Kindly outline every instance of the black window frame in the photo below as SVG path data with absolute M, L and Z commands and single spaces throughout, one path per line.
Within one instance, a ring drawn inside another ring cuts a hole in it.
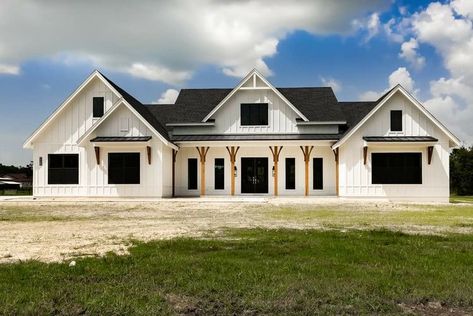
M 403 130 L 403 122 L 402 117 L 403 115 L 402 110 L 391 110 L 390 113 L 390 131 L 395 132 L 402 132 Z
M 313 175 L 312 180 L 313 178 L 313 190 L 323 190 L 323 158 L 318 157 L 314 157 L 312 167 Z
M 404 185 L 411 184 L 417 185 L 422 183 L 422 152 L 379 152 L 377 153 L 371 153 L 371 180 L 372 184 L 390 185 L 391 184 L 400 184 Z
M 187 169 L 188 177 L 188 187 L 187 185 L 188 190 L 197 190 L 198 188 L 198 159 L 196 158 L 188 158 L 188 171 Z
M 108 184 L 120 185 L 123 184 L 129 185 L 132 184 L 141 184 L 141 152 L 112 152 L 108 154 Z M 132 163 L 137 163 L 137 165 L 132 165 Z
M 269 107 L 268 103 L 240 103 L 240 126 L 269 126 Z
M 287 157 L 286 159 L 285 157 L 285 189 L 288 190 L 295 190 L 296 188 L 296 163 L 295 158 L 291 157 Z M 290 169 L 293 168 L 293 170 Z
M 79 154 L 48 154 L 48 185 L 75 185 L 79 184 Z
M 93 118 L 101 118 L 104 114 L 104 97 L 93 97 Z
M 223 158 L 215 158 L 214 161 L 214 189 L 217 190 L 224 190 L 225 188 L 225 159 Z

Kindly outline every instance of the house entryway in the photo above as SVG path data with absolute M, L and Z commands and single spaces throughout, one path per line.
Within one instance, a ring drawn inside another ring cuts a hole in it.
M 242 170 L 241 183 L 241 193 L 268 193 L 268 158 L 262 158 L 241 158 L 241 166 Z

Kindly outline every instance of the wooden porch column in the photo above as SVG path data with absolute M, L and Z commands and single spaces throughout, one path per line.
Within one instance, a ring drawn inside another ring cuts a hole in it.
M 274 195 L 277 196 L 278 196 L 278 165 L 279 157 L 280 153 L 283 148 L 283 146 L 280 147 L 278 151 L 278 146 L 274 146 L 274 150 L 272 146 L 269 146 L 270 149 L 272 153 L 274 166 L 274 176 L 273 174 L 274 180 Z
M 301 149 L 303 153 L 305 165 L 305 196 L 308 196 L 309 194 L 309 166 L 310 156 L 314 146 L 300 146 Z
M 227 145 L 226 147 L 228 153 L 229 153 L 231 165 L 230 171 L 231 175 L 231 195 L 235 195 L 235 165 L 237 153 L 238 152 L 240 148 L 239 146 L 235 148 L 236 147 L 232 146 L 229 148 Z
M 172 197 L 175 197 L 175 166 L 177 153 L 178 151 L 174 149 L 172 149 Z
M 206 156 L 209 149 L 209 147 L 196 147 L 200 157 L 201 167 L 201 186 L 200 195 L 203 196 L 205 195 L 205 168 Z
M 333 150 L 335 156 L 336 168 L 336 193 L 338 197 L 339 195 L 339 148 L 337 148 Z

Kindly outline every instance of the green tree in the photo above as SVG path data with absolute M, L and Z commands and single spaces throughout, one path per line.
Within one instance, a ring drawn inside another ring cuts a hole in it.
M 461 148 L 453 150 L 450 159 L 450 186 L 451 192 L 460 195 L 473 195 L 473 147 L 461 147 Z

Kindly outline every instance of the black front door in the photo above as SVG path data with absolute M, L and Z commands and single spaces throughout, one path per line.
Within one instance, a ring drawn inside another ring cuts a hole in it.
M 241 158 L 241 166 L 242 170 L 241 183 L 241 193 L 268 193 L 268 158 Z

